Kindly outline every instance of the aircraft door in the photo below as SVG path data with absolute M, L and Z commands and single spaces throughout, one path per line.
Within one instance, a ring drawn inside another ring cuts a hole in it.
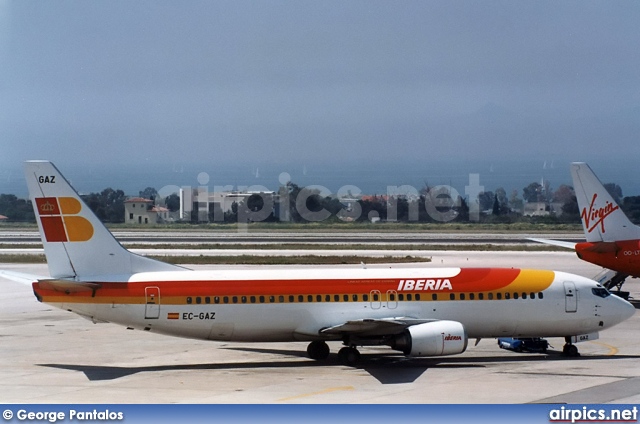
M 388 309 L 393 309 L 397 308 L 398 304 L 397 297 L 397 292 L 394 290 L 389 290 L 386 292 L 387 296 L 387 305 Z
M 145 319 L 158 319 L 160 315 L 160 292 L 159 287 L 151 286 L 145 288 L 145 295 L 146 299 L 145 306 Z
M 381 306 L 381 292 L 377 290 L 372 290 L 370 293 L 370 304 L 372 309 L 379 309 Z
M 577 293 L 575 285 L 573 282 L 566 281 L 564 282 L 565 296 L 565 311 L 568 313 L 572 313 L 577 311 Z

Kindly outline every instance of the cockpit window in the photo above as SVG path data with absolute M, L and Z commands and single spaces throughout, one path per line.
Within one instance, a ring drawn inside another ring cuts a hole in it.
M 610 294 L 610 293 L 607 289 L 603 288 L 592 288 L 592 293 L 597 296 L 600 297 L 605 298 L 609 296 Z

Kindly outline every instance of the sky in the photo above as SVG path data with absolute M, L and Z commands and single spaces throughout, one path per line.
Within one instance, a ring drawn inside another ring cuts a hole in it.
M 320 164 L 370 163 L 417 164 L 448 162 L 460 167 L 478 160 L 490 163 L 509 160 L 564 163 L 587 159 L 594 169 L 638 175 L 637 159 L 640 155 L 640 3 L 636 1 L 323 1 L 226 1 L 72 0 L 64 1 L 0 0 L 0 170 L 17 169 L 25 159 L 50 159 L 60 167 L 120 164 L 131 166 L 205 163 L 257 168 L 289 163 Z

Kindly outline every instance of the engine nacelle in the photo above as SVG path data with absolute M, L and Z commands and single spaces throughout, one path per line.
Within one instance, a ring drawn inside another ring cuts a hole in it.
M 466 331 L 464 327 L 461 323 L 454 321 L 444 321 L 437 321 L 411 326 L 393 340 L 391 345 L 392 349 L 402 351 L 405 355 L 414 357 L 429 356 L 442 356 L 462 353 L 466 350 L 468 339 Z

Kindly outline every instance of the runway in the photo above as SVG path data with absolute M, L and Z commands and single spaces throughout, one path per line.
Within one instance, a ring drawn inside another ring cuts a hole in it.
M 541 234 L 466 232 L 454 233 L 424 232 L 390 232 L 386 231 L 368 232 L 330 231 L 323 232 L 315 231 L 306 232 L 302 231 L 251 231 L 240 226 L 238 231 L 164 231 L 149 229 L 135 231 L 113 230 L 113 236 L 122 243 L 151 244 L 168 243 L 184 245 L 205 243 L 212 244 L 253 244 L 257 245 L 291 243 L 316 244 L 368 244 L 372 245 L 389 244 L 486 244 L 490 243 L 501 244 L 514 244 L 533 243 L 527 237 L 548 238 L 576 242 L 585 240 L 582 232 L 555 233 Z M 0 243 L 40 243 L 40 235 L 35 229 L 31 231 L 18 231 L 4 230 L 0 231 Z
M 362 348 L 363 360 L 357 369 L 339 365 L 336 355 L 340 343 L 331 343 L 332 354 L 327 362 L 315 362 L 306 357 L 306 343 L 242 344 L 188 340 L 129 330 L 116 325 L 92 323 L 76 315 L 38 303 L 29 287 L 0 278 L 0 402 L 5 403 L 385 403 L 524 403 L 531 402 L 640 403 L 640 397 L 640 315 L 601 333 L 599 340 L 580 344 L 581 358 L 565 358 L 559 354 L 563 344 L 562 339 L 548 339 L 554 348 L 548 354 L 518 353 L 499 349 L 495 340 L 482 340 L 474 347 L 474 339 L 464 354 L 440 358 L 405 359 L 402 355 L 389 355 L 390 350 L 383 348 Z M 417 266 L 492 266 L 549 268 L 593 277 L 600 268 L 578 260 L 574 253 L 552 252 L 434 252 L 433 262 Z M 47 275 L 46 265 L 0 264 L 0 269 Z M 634 278 L 624 285 L 636 299 L 640 299 L 640 284 Z M 221 266 L 193 266 L 209 269 Z

